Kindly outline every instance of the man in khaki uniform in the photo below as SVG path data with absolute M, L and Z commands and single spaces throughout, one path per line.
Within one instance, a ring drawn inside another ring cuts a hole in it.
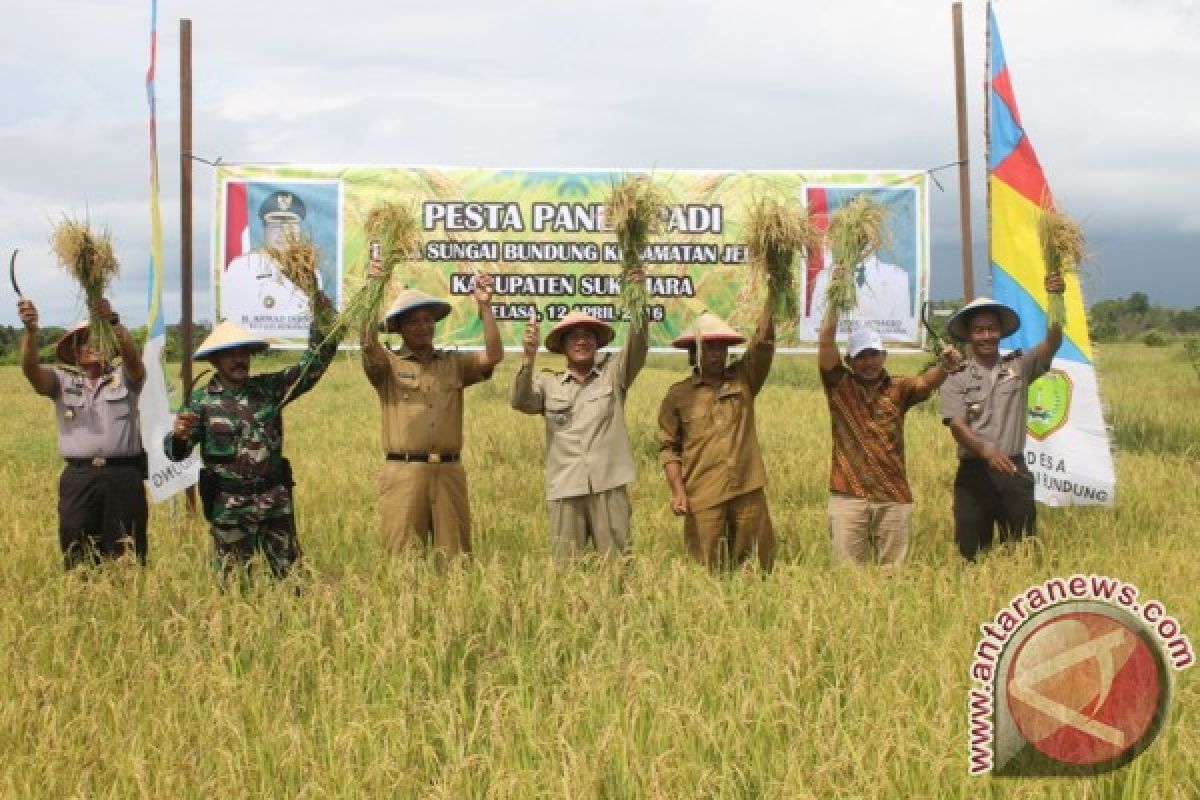
M 636 472 L 624 415 L 625 395 L 644 364 L 648 347 L 648 323 L 631 328 L 625 348 L 616 353 L 597 355 L 597 351 L 611 342 L 615 335 L 611 326 L 578 310 L 566 316 L 549 332 L 544 343 L 549 352 L 566 355 L 566 370 L 533 375 L 538 329 L 536 317 L 526 327 L 523 363 L 514 380 L 510 400 L 513 408 L 528 414 L 542 414 L 545 421 L 547 503 L 552 554 L 562 564 L 582 554 L 590 540 L 600 555 L 628 556 L 631 549 L 631 509 L 626 486 L 636 478 Z
M 490 378 L 493 367 L 503 359 L 503 347 L 490 304 L 492 293 L 492 277 L 480 274 L 475 280 L 474 293 L 484 331 L 485 351 L 476 354 L 433 348 L 436 322 L 450 314 L 450 304 L 413 288 L 400 293 L 380 327 L 400 334 L 404 345 L 397 353 L 383 347 L 373 326 L 362 332 L 362 358 L 365 374 L 378 393 L 382 408 L 383 442 L 387 460 L 378 480 L 384 545 L 396 553 L 410 546 L 434 544 L 445 557 L 470 553 L 470 525 L 466 475 L 460 459 L 463 442 L 463 388 Z M 378 265 L 372 265 L 372 274 L 378 274 Z
M 693 557 L 712 568 L 737 567 L 756 550 L 763 570 L 772 569 L 776 545 L 765 495 L 766 475 L 755 428 L 754 402 L 768 375 L 774 351 L 774 326 L 769 298 L 744 357 L 726 366 L 729 345 L 744 343 L 746 339 L 710 312 L 702 314 L 687 333 L 675 340 L 674 346 L 690 350 L 695 374 L 673 385 L 660 404 L 658 440 L 661 460 L 671 492 L 671 511 L 684 517 L 685 544 Z
M 65 463 L 59 482 L 59 543 L 66 570 L 121 557 L 130 550 L 141 565 L 146 562 L 148 509 L 143 481 L 146 462 L 139 429 L 138 401 L 146 375 L 138 346 L 105 299 L 98 300 L 93 310 L 97 316 L 111 320 L 121 359 L 120 365 L 109 364 L 89 342 L 89 323 L 81 322 L 68 331 L 56 345 L 56 357 L 69 368 L 41 366 L 37 344 L 39 315 L 33 303 L 23 297 L 18 300 L 18 315 L 25 328 L 20 347 L 22 372 L 35 392 L 54 401 L 58 428 L 58 450 Z

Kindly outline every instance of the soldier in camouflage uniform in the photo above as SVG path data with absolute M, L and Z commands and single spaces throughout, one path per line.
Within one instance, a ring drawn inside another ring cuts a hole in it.
M 199 443 L 207 475 L 202 474 L 201 492 L 214 541 L 216 558 L 226 573 L 235 565 L 244 565 L 260 550 L 275 577 L 283 577 L 300 556 L 293 511 L 291 469 L 283 454 L 283 406 L 310 390 L 330 366 L 341 336 L 327 339 L 331 317 L 328 299 L 320 293 L 318 314 L 311 327 L 308 348 L 296 366 L 272 373 L 249 376 L 251 356 L 268 348 L 267 342 L 229 320 L 221 323 L 196 352 L 196 359 L 209 359 L 217 373 L 205 386 L 195 389 L 163 445 L 171 460 L 183 460 Z

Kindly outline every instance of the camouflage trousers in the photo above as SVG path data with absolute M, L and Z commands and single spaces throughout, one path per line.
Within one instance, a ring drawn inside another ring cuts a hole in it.
M 247 569 L 256 553 L 261 553 L 275 578 L 284 578 L 301 555 L 293 517 L 289 515 L 260 521 L 252 532 L 245 532 L 240 538 L 229 539 L 231 531 L 213 526 L 214 554 L 216 566 L 226 578 L 236 569 Z

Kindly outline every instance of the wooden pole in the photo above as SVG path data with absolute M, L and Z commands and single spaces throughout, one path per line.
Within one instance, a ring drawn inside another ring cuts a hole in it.
M 181 373 L 182 382 L 185 387 L 191 385 L 192 367 L 191 355 L 193 351 L 192 261 L 193 247 L 192 212 L 192 102 L 191 19 L 180 19 L 180 155 L 181 295 L 181 321 L 180 340 L 182 352 Z
M 193 238 L 192 209 L 192 53 L 191 19 L 180 19 L 180 215 L 181 315 L 180 334 L 181 360 L 181 381 L 184 388 L 192 386 L 193 318 L 192 289 L 193 280 L 192 271 Z M 195 486 L 190 486 L 186 491 L 188 513 L 195 517 L 197 509 Z M 182 397 L 182 403 L 187 404 L 190 398 Z
M 983 162 L 985 166 L 985 197 L 987 220 L 987 231 L 988 275 L 989 297 L 992 293 L 991 280 L 991 264 L 994 263 L 991 208 L 992 197 L 990 176 L 991 152 L 991 140 L 990 136 L 992 63 L 991 45 L 992 33 L 992 13 L 990 1 L 985 4 L 985 49 L 984 92 L 984 145 Z
M 960 217 L 961 254 L 964 302 L 970 303 L 975 298 L 973 264 L 973 242 L 971 220 L 970 191 L 969 150 L 967 127 L 967 107 L 965 77 L 962 8 L 961 2 L 954 2 L 952 7 L 957 117 L 959 195 Z

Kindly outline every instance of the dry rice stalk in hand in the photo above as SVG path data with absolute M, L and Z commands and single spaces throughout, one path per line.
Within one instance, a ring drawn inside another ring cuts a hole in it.
M 109 320 L 98 317 L 90 310 L 95 303 L 103 297 L 112 279 L 120 269 L 113 250 L 111 234 L 106 230 L 96 234 L 90 228 L 87 222 L 65 218 L 54 229 L 51 236 L 52 248 L 61 265 L 80 285 L 84 292 L 89 311 L 88 343 L 97 350 L 105 361 L 109 361 L 118 353 L 118 345 Z
M 781 321 L 794 321 L 798 315 L 798 298 L 794 277 L 793 261 L 796 250 L 800 250 L 806 255 L 819 250 L 822 245 L 822 232 L 810 219 L 806 209 L 769 197 L 755 200 L 750 210 L 747 223 L 747 238 L 751 260 L 756 278 L 765 277 L 775 316 Z
M 345 305 L 338 322 L 339 328 L 357 331 L 368 325 L 373 326 L 378 322 L 397 262 L 419 255 L 421 241 L 419 220 L 417 214 L 410 206 L 387 202 L 370 209 L 363 227 L 371 243 L 378 242 L 383 275 L 377 279 L 368 278 Z
M 307 298 L 314 315 L 331 313 L 331 308 L 318 301 L 319 285 L 318 279 L 320 258 L 320 250 L 309 236 L 297 230 L 290 230 L 285 233 L 283 248 L 268 248 L 268 253 L 279 266 L 284 276 L 296 286 Z
M 641 263 L 641 252 L 648 242 L 650 235 L 661 232 L 664 226 L 664 215 L 667 199 L 666 192 L 646 175 L 627 175 L 614 185 L 605 203 L 606 220 L 615 233 L 622 257 L 622 287 L 618 304 L 619 310 L 627 313 L 633 330 L 640 330 L 645 323 L 644 310 L 649 298 L 644 282 L 630 280 L 629 273 Z
M 1039 238 L 1044 257 L 1046 274 L 1059 274 L 1077 272 L 1079 264 L 1085 259 L 1085 242 L 1080 226 L 1064 214 L 1054 209 L 1045 209 L 1038 221 Z M 1062 326 L 1066 321 L 1065 301 L 1063 293 L 1051 293 L 1048 298 L 1047 313 L 1048 324 Z
M 840 316 L 854 310 L 857 305 L 857 288 L 865 282 L 864 262 L 884 244 L 886 208 L 866 194 L 861 194 L 834 212 L 830 221 L 828 234 L 831 246 L 833 266 L 826 293 L 826 309 Z

